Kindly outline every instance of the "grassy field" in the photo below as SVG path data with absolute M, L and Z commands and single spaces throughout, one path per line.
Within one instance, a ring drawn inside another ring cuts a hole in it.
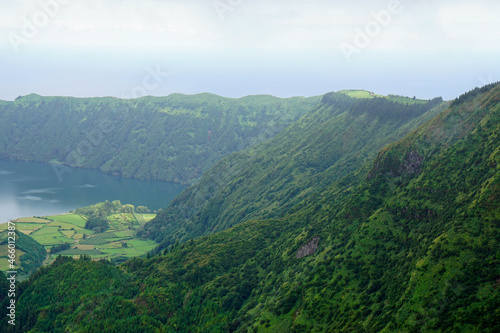
M 14 220 L 14 221 L 18 227 L 17 230 L 19 230 L 26 234 L 28 234 L 38 229 L 42 228 L 42 227 L 50 222 L 49 220 L 38 218 L 20 218 L 16 220 Z M 0 224 L 0 231 L 7 229 L 8 224 L 6 223 L 2 223 L 4 224 Z M 26 229 L 26 232 L 22 231 Z
M 29 235 L 38 230 L 44 227 L 44 224 L 38 223 L 16 223 L 16 227 L 17 229 L 25 234 Z
M 151 250 L 158 244 L 153 241 L 135 238 L 136 229 L 148 221 L 154 218 L 156 214 L 120 213 L 114 214 L 108 217 L 110 228 L 105 232 L 96 234 L 91 230 L 85 229 L 86 217 L 72 213 L 59 215 L 33 218 L 22 218 L 15 220 L 17 229 L 23 233 L 28 235 L 44 246 L 49 250 L 52 246 L 65 243 L 71 243 L 71 248 L 57 253 L 49 258 L 48 262 L 52 261 L 57 255 L 77 256 L 82 255 L 89 255 L 95 259 L 111 259 L 115 257 L 132 257 L 142 255 Z
M 132 237 L 134 235 L 134 231 L 132 230 L 126 230 L 122 231 L 114 232 L 114 234 L 118 237 Z
M 15 221 L 16 222 L 34 223 L 39 223 L 46 224 L 47 222 L 47 220 L 46 219 L 31 217 L 27 217 L 25 218 L 20 218 Z
M 104 233 L 98 234 L 92 237 L 89 237 L 85 239 L 80 240 L 78 244 L 87 245 L 99 245 L 106 244 L 110 242 L 110 239 L 117 238 L 117 237 L 114 233 L 110 232 L 106 232 Z
M 70 241 L 60 232 L 60 228 L 56 226 L 45 226 L 31 233 L 30 236 L 35 240 L 41 244 L 45 246 L 50 246 L 64 243 L 66 240 Z
M 403 104 L 407 103 L 410 104 L 422 104 L 428 102 L 425 100 L 415 99 L 407 97 L 400 96 L 396 96 L 390 95 L 391 96 L 387 96 L 386 98 L 392 101 L 397 102 Z
M 342 90 L 338 92 L 349 96 L 353 98 L 370 99 L 377 97 L 383 97 L 383 96 L 375 94 L 371 92 L 363 90 Z
M 425 103 L 428 101 L 419 99 L 414 99 L 409 97 L 393 95 L 385 96 L 379 95 L 372 92 L 367 91 L 363 90 L 342 90 L 338 92 L 349 96 L 353 98 L 366 99 L 371 99 L 377 97 L 384 97 L 389 100 L 399 103 L 404 104 L 415 104 L 419 103 L 420 104 Z
M 65 222 L 69 224 L 83 228 L 85 227 L 86 219 L 79 215 L 75 214 L 62 214 L 64 215 L 50 216 L 45 217 L 52 220 L 61 222 Z

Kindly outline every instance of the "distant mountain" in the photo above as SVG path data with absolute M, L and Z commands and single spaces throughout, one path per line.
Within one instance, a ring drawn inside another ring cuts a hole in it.
M 265 95 L 232 99 L 210 94 L 187 95 L 173 94 L 166 97 L 147 97 L 131 100 L 108 98 L 43 97 L 33 94 L 17 98 L 14 102 L 0 102 L 0 158 L 58 163 L 73 166 L 98 169 L 118 176 L 170 181 L 180 183 L 193 183 L 207 170 L 225 156 L 271 138 L 298 119 L 319 102 L 321 97 L 298 97 L 283 99 Z
M 159 250 L 176 242 L 220 231 L 247 220 L 280 217 L 305 198 L 358 168 L 366 162 L 375 157 L 378 151 L 386 145 L 404 136 L 443 110 L 446 104 L 439 98 L 424 102 L 393 102 L 384 97 L 358 96 L 352 99 L 342 92 L 325 94 L 320 104 L 271 140 L 227 157 L 206 172 L 199 183 L 180 194 L 167 209 L 146 225 L 144 235 L 163 243 Z

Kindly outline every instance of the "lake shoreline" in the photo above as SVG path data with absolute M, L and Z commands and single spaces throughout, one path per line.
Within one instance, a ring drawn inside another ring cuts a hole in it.
M 21 217 L 44 216 L 61 214 L 99 202 L 119 200 L 137 206 L 145 206 L 155 211 L 166 208 L 172 200 L 187 187 L 179 184 L 160 181 L 143 180 L 113 176 L 94 169 L 63 167 L 71 170 L 62 175 L 54 171 L 53 165 L 47 163 L 19 161 L 0 159 L 0 225 Z

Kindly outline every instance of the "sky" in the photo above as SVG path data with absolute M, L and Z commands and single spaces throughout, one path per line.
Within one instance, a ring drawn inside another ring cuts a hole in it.
M 133 98 L 148 95 L 163 96 L 173 93 L 191 94 L 209 92 L 228 97 L 265 94 L 281 97 L 318 95 L 343 89 L 364 89 L 380 94 L 395 94 L 426 99 L 441 96 L 448 101 L 475 87 L 500 80 L 500 2 L 496 0 L 441 0 L 385 0 L 338 1 L 334 0 L 32 0 L 0 0 L 0 100 L 12 100 L 19 96 L 34 93 L 46 96 L 69 96 L 84 97 L 115 96 L 121 98 Z

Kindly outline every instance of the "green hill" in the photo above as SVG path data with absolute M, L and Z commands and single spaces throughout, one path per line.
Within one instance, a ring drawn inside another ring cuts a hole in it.
M 105 262 L 59 258 L 54 265 L 42 269 L 20 285 L 17 305 L 18 331 L 45 332 L 69 331 L 172 332 L 498 332 L 500 328 L 500 199 L 500 85 L 491 85 L 465 95 L 439 114 L 404 137 L 381 150 L 376 157 L 325 185 L 277 218 L 249 220 L 223 231 L 178 244 L 152 258 L 135 258 L 118 267 Z
M 384 98 L 360 99 L 351 98 L 342 93 L 330 93 L 325 95 L 319 105 L 271 140 L 225 158 L 204 174 L 199 184 L 187 189 L 177 197 L 165 211 L 146 225 L 144 235 L 163 243 L 160 249 L 181 241 L 223 230 L 247 220 L 280 217 L 295 205 L 312 194 L 356 169 L 374 157 L 378 151 L 386 145 L 402 137 L 443 110 L 445 105 L 440 97 L 423 104 L 401 104 Z
M 352 89 L 348 90 L 342 90 L 338 92 L 353 98 L 366 99 L 381 98 L 385 98 L 391 101 L 397 102 L 403 104 L 423 104 L 427 102 L 426 100 L 416 99 L 416 97 L 411 98 L 405 96 L 395 95 L 389 94 L 391 95 L 385 96 L 379 95 L 369 91 L 363 90 L 359 90 Z
M 263 95 L 232 99 L 210 94 L 187 95 L 173 94 L 166 97 L 144 97 L 132 100 L 109 98 L 44 97 L 33 94 L 17 98 L 14 102 L 0 103 L 0 158 L 59 163 L 73 166 L 99 169 L 119 176 L 187 183 L 195 182 L 203 173 L 225 156 L 270 138 L 292 123 L 320 101 L 320 97 L 303 98 L 299 97 L 284 99 Z
M 44 247 L 30 237 L 21 232 L 15 231 L 15 238 L 14 242 L 10 242 L 15 244 L 16 253 L 16 257 L 15 261 L 18 274 L 26 276 L 36 271 L 42 264 L 47 257 L 47 253 Z M 8 245 L 9 243 L 9 230 L 4 230 L 0 232 L 0 271 L 4 272 L 10 270 L 8 261 L 9 257 Z

